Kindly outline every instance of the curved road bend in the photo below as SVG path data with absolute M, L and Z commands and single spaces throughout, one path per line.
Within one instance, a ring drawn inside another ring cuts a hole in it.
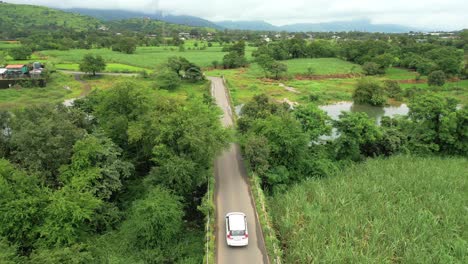
M 215 168 L 216 184 L 215 188 L 216 218 L 216 262 L 219 264 L 253 264 L 268 263 L 266 251 L 260 225 L 257 217 L 253 200 L 247 178 L 247 173 L 244 167 L 238 144 L 231 144 L 230 148 L 223 153 L 215 162 Z M 225 215 L 229 212 L 242 212 L 246 214 L 247 218 L 249 233 L 249 245 L 246 247 L 228 247 L 226 243 L 225 222 Z M 220 108 L 224 111 L 222 122 L 224 126 L 228 127 L 233 125 L 232 112 L 229 102 L 227 91 L 221 78 L 209 77 L 212 83 L 212 94 Z

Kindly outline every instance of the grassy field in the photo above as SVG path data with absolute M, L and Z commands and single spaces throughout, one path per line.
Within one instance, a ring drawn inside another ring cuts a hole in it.
M 208 71 L 205 75 L 218 76 L 224 75 L 228 81 L 233 100 L 236 105 L 244 103 L 257 94 L 266 93 L 280 102 L 286 98 L 291 101 L 302 103 L 310 101 L 310 97 L 314 97 L 317 102 L 322 103 L 333 101 L 351 100 L 351 96 L 356 80 L 355 78 L 333 79 L 309 80 L 301 80 L 295 79 L 292 75 L 307 73 L 307 69 L 310 65 L 314 65 L 314 74 L 320 75 L 341 74 L 349 74 L 351 69 L 360 71 L 360 66 L 334 58 L 323 58 L 319 59 L 300 59 L 284 61 L 288 66 L 288 74 L 292 77 L 277 81 L 264 78 L 264 73 L 257 64 L 253 64 L 249 67 L 244 69 L 228 70 L 216 70 Z M 294 88 L 288 90 L 284 86 Z
M 9 42 L 11 41 L 0 41 L 0 51 L 3 50 L 7 50 L 11 48 L 14 48 L 19 46 L 21 45 L 17 42 L 15 41 Z
M 128 65 L 116 63 L 108 63 L 104 72 L 123 73 L 138 73 L 144 71 L 149 73 L 153 72 L 151 70 L 139 67 Z M 79 64 L 75 63 L 71 64 L 56 64 L 56 69 L 65 70 L 75 71 L 79 71 Z
M 105 59 L 107 63 L 116 63 L 150 69 L 154 69 L 164 62 L 166 62 L 169 57 L 176 56 L 181 56 L 186 58 L 190 61 L 202 67 L 210 67 L 215 59 L 220 63 L 226 53 L 221 51 L 222 47 L 218 46 L 210 47 L 203 50 L 187 50 L 181 53 L 178 48 L 179 47 L 168 46 L 166 47 L 138 47 L 135 54 L 126 54 L 118 52 L 115 52 L 109 49 L 93 49 L 89 50 L 83 49 L 78 49 L 66 51 L 53 50 L 47 51 L 41 51 L 39 54 L 40 57 L 44 57 L 59 64 L 75 64 L 82 60 L 83 56 L 87 54 L 100 55 Z M 251 59 L 251 53 L 254 49 L 249 46 L 246 50 L 246 55 L 248 59 Z
M 338 74 L 361 73 L 362 69 L 360 65 L 355 64 L 335 58 L 318 58 L 316 59 L 297 59 L 285 61 L 285 63 L 288 67 L 288 73 L 293 75 L 300 74 L 308 74 L 308 69 L 310 68 L 313 74 L 320 75 Z
M 257 94 L 266 93 L 278 101 L 282 101 L 286 98 L 290 101 L 301 103 L 312 101 L 316 103 L 323 104 L 340 101 L 350 101 L 357 81 L 360 77 L 354 77 L 350 76 L 346 78 L 338 75 L 344 75 L 352 73 L 356 74 L 361 72 L 361 66 L 334 58 L 320 58 L 318 59 L 299 59 L 284 61 L 288 66 L 288 77 L 278 81 L 264 78 L 264 73 L 260 67 L 254 63 L 247 68 L 231 70 L 212 70 L 207 72 L 206 75 L 217 76 L 225 76 L 229 84 L 229 87 L 233 97 L 234 104 L 238 105 L 244 103 Z M 429 89 L 428 83 L 413 83 L 416 76 L 416 72 L 398 68 L 389 68 L 385 75 L 371 77 L 381 81 L 386 80 L 394 80 L 402 82 L 400 85 L 403 90 L 415 87 L 425 89 Z M 468 104 L 468 81 L 465 80 L 456 82 L 448 82 L 442 87 L 436 90 L 445 96 L 450 96 L 459 99 L 462 104 Z M 330 75 L 326 78 L 322 77 L 316 79 L 296 78 L 296 75 L 306 75 L 310 66 L 313 70 L 313 75 Z M 426 77 L 420 78 L 425 82 Z
M 330 178 L 310 180 L 296 186 L 285 194 L 277 194 L 269 202 L 274 223 L 283 244 L 284 263 L 468 263 L 468 215 L 467 211 L 468 195 L 467 171 L 468 160 L 460 158 L 422 158 L 401 156 L 384 160 L 380 159 L 370 160 L 364 164 L 356 165 Z

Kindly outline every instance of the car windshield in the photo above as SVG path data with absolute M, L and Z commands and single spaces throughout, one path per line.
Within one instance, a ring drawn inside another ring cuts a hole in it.
M 232 236 L 241 236 L 245 235 L 245 230 L 232 230 L 231 233 Z

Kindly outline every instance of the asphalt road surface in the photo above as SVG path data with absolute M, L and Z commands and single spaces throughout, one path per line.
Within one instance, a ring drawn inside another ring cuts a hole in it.
M 216 184 L 215 188 L 216 218 L 216 262 L 219 264 L 249 264 L 268 263 L 265 247 L 260 225 L 257 217 L 247 178 L 247 174 L 243 164 L 239 146 L 236 144 L 232 144 L 229 149 L 222 154 L 215 162 L 215 166 Z M 247 247 L 229 247 L 226 243 L 226 238 L 225 215 L 229 212 L 242 212 L 246 214 L 249 234 L 249 243 Z M 223 125 L 228 127 L 233 125 L 232 113 L 226 89 L 221 78 L 209 77 L 212 82 L 212 94 L 224 114 L 222 120 Z

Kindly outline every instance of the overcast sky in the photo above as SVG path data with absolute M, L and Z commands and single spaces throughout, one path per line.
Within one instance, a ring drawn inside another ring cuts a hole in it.
M 179 0 L 67 0 L 63 1 L 51 0 L 7 0 L 5 2 L 44 5 L 53 7 L 70 8 L 74 7 L 91 8 L 119 9 L 148 12 L 158 10 L 173 14 L 181 14 L 197 16 L 213 21 L 228 20 L 263 20 L 276 25 L 283 25 L 292 23 L 342 21 L 357 19 L 369 19 L 374 23 L 384 23 L 399 24 L 421 28 L 450 30 L 468 28 L 468 0 L 308 0 Z

